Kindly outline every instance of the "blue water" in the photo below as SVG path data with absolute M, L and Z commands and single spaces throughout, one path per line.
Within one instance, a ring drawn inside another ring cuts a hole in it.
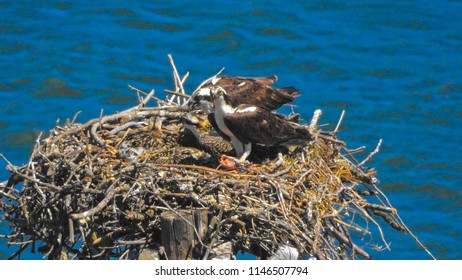
M 59 118 L 62 122 L 80 111 L 77 121 L 82 122 L 99 116 L 102 109 L 107 114 L 136 105 L 136 95 L 127 88 L 129 84 L 148 91 L 154 88 L 160 97 L 165 88 L 172 89 L 171 71 L 166 55 L 171 53 L 181 74 L 191 71 L 185 87 L 189 93 L 203 80 L 225 67 L 225 74 L 248 76 L 279 75 L 278 86 L 295 86 L 304 93 L 296 101 L 296 110 L 307 120 L 318 107 L 323 110 L 322 123 L 335 124 L 344 108 L 346 112 L 340 136 L 351 147 L 366 146 L 368 151 L 372 151 L 379 139 L 384 138 L 381 151 L 370 164 L 378 169 L 382 188 L 409 227 L 438 259 L 462 259 L 462 150 L 460 146 L 462 120 L 462 1 L 310 1 L 196 1 L 135 1 L 107 1 L 100 3 L 93 1 L 15 1 L 3 0 L 0 5 L 0 152 L 16 165 L 25 164 L 38 133 L 51 129 Z M 429 259 L 428 255 L 411 238 L 384 226 L 384 234 L 392 249 L 371 253 L 376 259 Z M 4 240 L 0 240 L 0 259 L 11 253 Z M 6 163 L 0 162 L 0 180 L 7 180 Z M 42 258 L 26 252 L 24 258 Z M 0 224 L 3 233 L 8 225 Z

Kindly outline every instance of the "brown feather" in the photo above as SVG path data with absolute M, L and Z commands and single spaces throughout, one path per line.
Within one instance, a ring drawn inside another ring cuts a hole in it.
M 258 106 L 271 111 L 278 109 L 283 105 L 292 102 L 300 93 L 295 87 L 288 87 L 278 88 L 271 86 L 277 80 L 277 76 L 273 75 L 274 76 L 262 77 L 248 77 L 226 76 L 217 77 L 218 80 L 213 84 L 212 79 L 201 86 L 201 88 L 222 87 L 227 93 L 227 103 L 233 107 L 237 107 L 241 104 L 249 104 Z
M 253 143 L 268 146 L 281 146 L 302 145 L 307 143 L 312 140 L 312 138 L 307 128 L 298 124 L 288 121 L 281 115 L 273 113 L 263 108 L 255 107 L 255 111 L 248 111 L 239 113 L 227 114 L 224 117 L 224 123 L 242 143 Z M 239 109 L 249 108 L 250 106 L 241 105 Z

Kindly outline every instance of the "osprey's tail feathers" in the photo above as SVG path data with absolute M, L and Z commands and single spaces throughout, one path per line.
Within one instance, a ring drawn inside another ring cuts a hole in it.
M 297 97 L 297 96 L 301 95 L 301 92 L 297 89 L 294 87 L 281 87 L 283 88 L 279 88 L 279 92 L 280 91 L 293 97 Z

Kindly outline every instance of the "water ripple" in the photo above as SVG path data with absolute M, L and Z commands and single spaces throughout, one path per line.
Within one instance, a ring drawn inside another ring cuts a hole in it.
M 84 95 L 80 91 L 67 85 L 65 82 L 56 78 L 48 78 L 39 85 L 34 91 L 36 97 L 41 98 L 65 97 L 70 97 L 74 98 L 81 97 Z

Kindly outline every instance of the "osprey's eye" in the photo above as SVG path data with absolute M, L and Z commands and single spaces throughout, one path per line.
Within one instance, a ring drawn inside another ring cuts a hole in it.
M 212 100 L 213 99 L 217 98 L 215 97 L 226 96 L 227 93 L 226 92 L 222 87 L 215 87 L 211 89 Z
M 222 95 L 226 95 L 226 93 L 224 89 L 220 87 L 219 87 L 217 91 L 217 94 L 221 96 Z

